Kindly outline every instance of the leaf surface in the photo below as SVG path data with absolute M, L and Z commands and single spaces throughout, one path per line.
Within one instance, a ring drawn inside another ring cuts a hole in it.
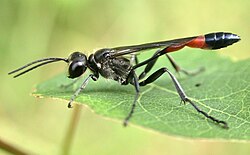
M 249 95 L 250 71 L 250 63 L 249 59 L 244 61 L 232 62 L 230 59 L 220 56 L 213 52 L 202 51 L 198 50 L 185 50 L 182 52 L 177 52 L 172 55 L 180 66 L 190 70 L 201 67 L 205 67 L 206 71 L 194 76 L 186 76 L 182 74 L 176 76 L 186 93 L 196 104 L 200 108 L 215 117 L 228 123 L 230 129 L 223 129 L 215 123 L 207 119 L 196 111 L 191 105 L 187 104 L 186 105 L 180 104 L 180 99 L 171 80 L 167 74 L 164 75 L 152 84 L 141 88 L 141 94 L 133 116 L 130 123 L 136 125 L 151 129 L 165 134 L 193 138 L 225 139 L 230 140 L 250 140 L 250 99 Z M 135 91 L 133 85 L 121 86 L 117 82 L 100 77 L 98 81 L 90 81 L 85 90 L 77 97 L 76 102 L 82 104 L 86 104 L 98 114 L 103 116 L 120 120 L 122 122 L 129 112 L 135 95 Z M 74 92 L 83 80 L 81 80 L 73 86 L 66 89 L 60 87 L 61 84 L 66 84 L 72 82 L 63 74 L 55 77 L 38 85 L 34 95 L 69 100 Z M 163 55 L 157 62 L 152 70 L 155 71 L 160 68 L 167 66 L 174 74 L 174 71 L 166 58 Z M 144 60 L 151 56 L 147 53 L 139 57 L 139 60 Z M 137 70 L 138 75 L 142 70 Z M 195 84 L 200 84 L 199 88 Z

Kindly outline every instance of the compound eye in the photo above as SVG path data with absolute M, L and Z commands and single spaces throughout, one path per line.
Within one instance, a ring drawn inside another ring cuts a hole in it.
M 87 67 L 81 62 L 77 61 L 79 62 L 72 62 L 69 66 L 69 71 L 68 69 L 69 74 L 68 77 L 71 78 L 75 78 L 80 76 L 85 72 Z

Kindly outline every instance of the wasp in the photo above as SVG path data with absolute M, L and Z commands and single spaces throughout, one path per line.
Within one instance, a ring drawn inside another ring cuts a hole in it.
M 62 61 L 66 62 L 68 65 L 68 78 L 76 79 L 83 75 L 88 68 L 91 72 L 72 96 L 67 106 L 71 108 L 74 100 L 78 95 L 86 86 L 90 80 L 97 81 L 101 76 L 107 79 L 112 79 L 122 85 L 127 85 L 129 84 L 133 86 L 135 90 L 135 96 L 130 110 L 122 125 L 127 126 L 128 122 L 133 115 L 140 92 L 140 87 L 145 86 L 155 81 L 165 73 L 167 73 L 172 81 L 182 102 L 186 103 L 187 102 L 191 104 L 197 112 L 209 119 L 225 128 L 229 128 L 227 122 L 221 120 L 209 115 L 209 114 L 202 110 L 192 101 L 188 97 L 175 76 L 170 72 L 168 68 L 162 67 L 147 77 L 148 72 L 149 73 L 159 57 L 165 54 L 177 72 L 182 72 L 188 75 L 196 74 L 185 70 L 178 66 L 174 59 L 168 54 L 177 51 L 187 46 L 187 47 L 205 49 L 214 50 L 226 47 L 239 41 L 240 37 L 236 34 L 223 32 L 219 32 L 215 33 L 211 33 L 204 35 L 164 41 L 128 46 L 124 46 L 112 48 L 106 48 L 100 49 L 87 57 L 83 52 L 74 52 L 67 58 L 60 58 L 54 57 L 41 59 L 34 61 L 8 73 L 9 74 L 17 73 L 14 78 L 18 77 L 38 67 L 51 63 Z M 137 54 L 146 51 L 153 49 L 157 49 L 155 53 L 149 58 L 141 62 L 138 61 Z M 144 65 L 145 67 L 142 73 L 138 76 L 135 72 L 137 68 L 143 67 Z M 125 55 L 131 55 L 132 59 L 128 59 Z

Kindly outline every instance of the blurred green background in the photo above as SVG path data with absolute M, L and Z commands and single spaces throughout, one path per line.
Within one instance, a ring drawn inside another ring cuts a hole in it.
M 170 39 L 221 31 L 237 33 L 242 38 L 241 42 L 229 48 L 222 50 L 218 53 L 229 56 L 234 60 L 250 58 L 249 50 L 250 34 L 250 0 L 211 0 L 207 1 L 195 0 L 190 1 L 184 0 L 112 0 L 106 1 L 96 0 L 0 0 L 0 60 L 1 72 L 0 89 L 0 138 L 14 146 L 33 154 L 63 154 L 66 136 L 75 110 L 66 108 L 67 102 L 58 100 L 33 98 L 30 94 L 35 85 L 62 72 L 66 72 L 67 65 L 60 63 L 41 68 L 17 79 L 13 79 L 6 74 L 13 69 L 33 60 L 45 57 L 66 57 L 73 51 L 93 52 L 93 50 L 104 47 L 110 47 Z M 243 154 L 250 154 L 250 143 L 242 142 L 211 141 L 186 139 L 164 135 L 132 126 L 124 129 L 120 122 L 111 121 L 96 115 L 89 109 L 83 106 L 77 110 L 81 110 L 78 123 L 71 146 L 70 154 L 100 154 L 104 155 L 119 154 L 142 154 L 146 155 L 159 154 L 172 154 L 176 155 L 183 154 L 202 155 Z M 0 154 L 7 154 L 6 152 L 0 150 Z

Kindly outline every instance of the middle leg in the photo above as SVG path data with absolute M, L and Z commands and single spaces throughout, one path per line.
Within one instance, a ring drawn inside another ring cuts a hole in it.
M 131 71 L 132 81 L 130 82 L 133 86 L 134 85 L 136 92 L 132 106 L 130 111 L 128 115 L 125 119 L 123 125 L 126 127 L 130 118 L 131 118 L 134 112 L 135 106 L 136 108 L 136 103 L 138 99 L 140 91 L 139 90 L 139 86 L 140 88 L 139 84 L 138 77 L 137 77 L 135 72 L 134 71 L 134 70 Z

